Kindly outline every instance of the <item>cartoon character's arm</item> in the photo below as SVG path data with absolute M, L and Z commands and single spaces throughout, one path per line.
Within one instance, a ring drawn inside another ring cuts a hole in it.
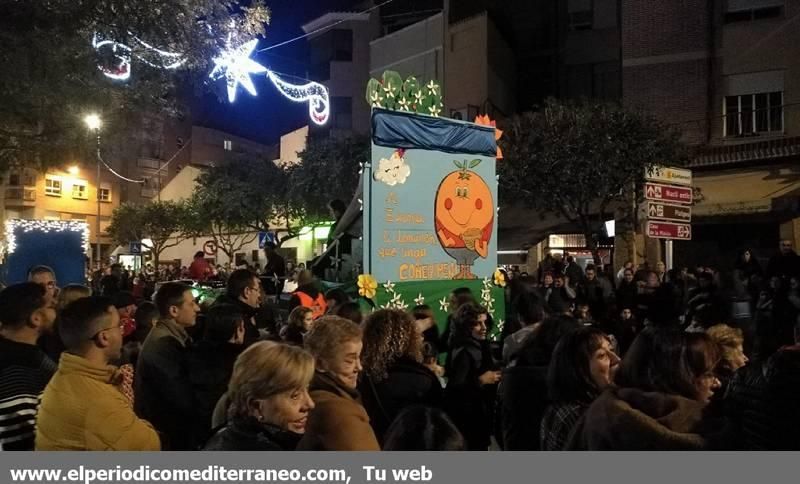
M 444 229 L 440 228 L 437 232 L 441 241 L 442 241 L 445 247 L 451 247 L 455 246 L 455 240 L 449 237 Z
M 483 258 L 487 258 L 488 254 L 489 246 L 488 241 L 483 240 L 479 239 L 475 243 L 475 249 L 478 254 Z

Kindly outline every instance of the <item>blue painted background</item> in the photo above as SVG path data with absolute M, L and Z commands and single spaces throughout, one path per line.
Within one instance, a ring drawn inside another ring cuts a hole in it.
M 26 233 L 19 227 L 15 231 L 16 247 L 15 252 L 7 256 L 6 265 L 5 284 L 11 284 L 23 282 L 27 279 L 28 270 L 35 265 L 47 265 L 54 269 L 59 286 L 72 283 L 85 284 L 85 264 L 86 258 L 82 245 L 82 233 L 73 231 L 53 232 L 46 232 L 35 230 Z

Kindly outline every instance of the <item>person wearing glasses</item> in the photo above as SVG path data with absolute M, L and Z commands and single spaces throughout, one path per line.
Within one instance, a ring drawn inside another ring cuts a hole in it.
M 27 282 L 10 286 L 0 292 L 0 450 L 33 450 L 35 421 L 40 395 L 56 370 L 56 365 L 37 345 L 37 341 L 43 335 L 52 331 L 56 315 L 55 310 L 48 300 L 44 286 L 31 282 Z
M 223 304 L 232 305 L 240 312 L 243 318 L 245 331 L 244 340 L 245 348 L 258 340 L 260 336 L 256 321 L 256 317 L 260 310 L 262 293 L 261 282 L 256 273 L 248 269 L 237 269 L 230 274 L 227 284 L 226 293 L 218 297 L 214 302 L 214 306 Z
M 28 282 L 33 282 L 42 285 L 47 291 L 46 296 L 55 306 L 59 290 L 55 273 L 53 269 L 48 266 L 43 265 L 39 265 L 31 268 L 28 273 Z
M 136 416 L 133 410 L 133 403 L 120 388 L 122 380 L 117 368 L 110 363 L 120 358 L 123 339 L 123 330 L 119 315 L 111 299 L 95 296 L 78 299 L 67 306 L 62 313 L 59 330 L 67 349 L 62 355 L 58 370 L 44 391 L 37 419 L 35 450 L 156 451 L 161 449 L 159 437 L 152 425 Z

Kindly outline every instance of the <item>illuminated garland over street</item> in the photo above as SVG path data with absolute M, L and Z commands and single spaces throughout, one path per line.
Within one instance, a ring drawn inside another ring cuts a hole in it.
M 87 222 L 70 220 L 69 221 L 51 220 L 29 220 L 11 219 L 6 221 L 5 226 L 6 243 L 7 245 L 6 254 L 14 253 L 16 249 L 16 232 L 19 228 L 25 233 L 36 231 L 47 233 L 52 232 L 60 232 L 69 231 L 81 233 L 82 239 L 82 244 L 85 254 L 89 248 L 89 226 Z
M 217 57 L 213 59 L 215 66 L 208 76 L 214 80 L 225 78 L 229 103 L 235 102 L 237 89 L 240 84 L 251 96 L 257 96 L 257 92 L 250 75 L 264 73 L 282 95 L 293 102 L 307 102 L 309 106 L 309 116 L 315 125 L 324 125 L 330 117 L 330 103 L 328 89 L 320 83 L 311 81 L 302 85 L 292 84 L 280 78 L 277 74 L 250 58 L 258 43 L 256 38 L 235 47 L 231 46 L 233 34 L 229 34 L 224 51 Z M 173 69 L 177 68 L 187 62 L 183 54 L 164 51 L 148 44 L 132 34 L 131 35 L 140 48 L 135 50 L 130 46 L 110 40 L 100 40 L 96 33 L 91 42 L 97 52 L 110 48 L 117 65 L 110 67 L 98 65 L 98 69 L 108 78 L 123 81 L 129 80 L 131 73 L 131 57 L 135 58 L 154 68 Z

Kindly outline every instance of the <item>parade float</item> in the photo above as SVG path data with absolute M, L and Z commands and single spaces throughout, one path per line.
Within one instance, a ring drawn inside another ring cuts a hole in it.
M 10 219 L 5 222 L 4 273 L 4 280 L 6 284 L 26 282 L 30 268 L 39 265 L 45 265 L 51 267 L 57 275 L 59 284 L 85 283 L 85 270 L 89 245 L 89 227 L 85 221 L 65 220 L 26 220 Z
M 386 72 L 381 80 L 371 79 L 367 89 L 367 98 L 372 107 L 371 128 L 371 162 L 363 167 L 361 189 L 351 207 L 357 203 L 361 218 L 361 240 L 362 264 L 357 283 L 359 294 L 373 308 L 395 308 L 405 310 L 424 304 L 431 307 L 439 324 L 444 324 L 450 311 L 450 295 L 456 288 L 469 288 L 481 304 L 487 308 L 496 323 L 489 334 L 494 340 L 499 336 L 505 318 L 503 274 L 497 270 L 497 226 L 498 222 L 496 162 L 500 152 L 496 143 L 501 134 L 487 117 L 481 117 L 472 123 L 438 117 L 443 108 L 440 86 L 436 82 L 420 83 L 413 77 L 404 80 L 397 72 Z M 347 229 L 341 225 L 339 234 Z

